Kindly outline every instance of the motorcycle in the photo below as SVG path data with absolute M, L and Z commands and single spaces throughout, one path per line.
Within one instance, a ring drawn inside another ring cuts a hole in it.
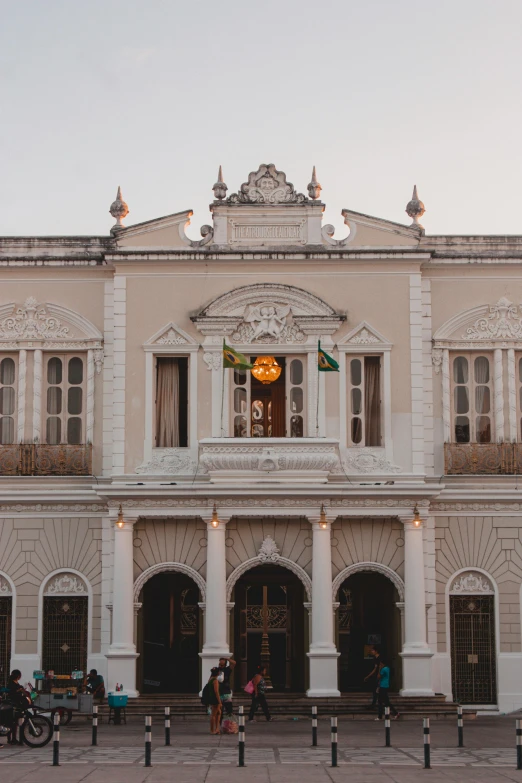
M 0 724 L 14 732 L 18 728 L 19 735 L 19 739 L 28 746 L 34 748 L 41 748 L 47 745 L 50 741 L 53 735 L 53 725 L 49 719 L 44 715 L 38 712 L 37 708 L 30 704 L 15 703 L 6 696 L 0 704 Z

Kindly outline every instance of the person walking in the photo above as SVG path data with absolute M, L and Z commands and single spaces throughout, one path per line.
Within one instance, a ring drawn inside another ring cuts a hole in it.
M 220 735 L 220 726 L 222 707 L 222 703 L 219 690 L 219 679 L 220 671 L 218 667 L 211 668 L 211 675 L 207 684 L 204 689 L 205 703 L 211 709 L 210 718 L 210 733 L 213 735 Z
M 254 720 L 254 716 L 259 706 L 261 706 L 267 722 L 274 721 L 270 714 L 266 698 L 266 682 L 265 678 L 267 671 L 266 666 L 259 666 L 256 674 L 252 680 L 254 691 L 252 694 L 252 700 L 248 718 L 249 722 Z
M 231 675 L 236 665 L 236 661 L 232 657 L 226 658 L 223 657 L 219 659 L 218 667 L 220 673 L 219 677 L 221 681 L 219 689 L 222 702 L 222 718 L 231 716 L 233 712 L 232 689 L 230 682 Z
M 393 715 L 395 720 L 399 717 L 399 713 L 394 706 L 390 703 L 389 698 L 390 670 L 389 665 L 385 661 L 381 659 L 379 665 L 378 703 L 378 717 L 374 720 L 380 720 L 382 719 L 385 707 L 389 707 L 391 712 Z
M 378 698 L 378 690 L 379 670 L 380 654 L 376 647 L 371 647 L 370 653 L 374 658 L 374 665 L 370 673 L 364 678 L 364 682 L 371 680 L 372 684 L 372 701 L 371 705 L 368 705 L 367 709 L 372 709 L 377 706 Z

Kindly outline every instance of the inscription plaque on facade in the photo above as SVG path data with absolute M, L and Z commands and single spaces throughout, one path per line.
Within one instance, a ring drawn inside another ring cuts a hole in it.
M 304 221 L 280 224 L 239 224 L 234 221 L 230 221 L 232 229 L 230 239 L 230 243 L 243 243 L 247 244 L 258 243 L 265 244 L 269 243 L 276 244 L 286 243 L 293 244 L 304 244 L 306 240 L 304 225 Z

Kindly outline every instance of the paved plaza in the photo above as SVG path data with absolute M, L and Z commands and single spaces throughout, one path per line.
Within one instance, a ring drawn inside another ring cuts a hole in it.
M 456 726 L 450 721 L 432 721 L 431 771 L 423 770 L 422 721 L 392 722 L 392 748 L 384 747 L 384 724 L 371 721 L 339 720 L 338 769 L 331 768 L 329 722 L 325 719 L 319 720 L 319 742 L 316 748 L 311 747 L 311 729 L 309 721 L 282 720 L 269 724 L 260 720 L 247 725 L 246 746 L 246 771 L 237 767 L 237 736 L 210 736 L 205 720 L 172 721 L 171 746 L 164 746 L 163 724 L 159 721 L 153 725 L 152 769 L 144 767 L 144 733 L 141 721 L 134 719 L 125 726 L 99 725 L 98 746 L 92 748 L 90 722 L 77 716 L 69 726 L 61 728 L 60 769 L 52 768 L 52 743 L 42 749 L 5 746 L 0 753 L 0 783 L 14 783 L 37 779 L 41 783 L 59 780 L 70 783 L 111 781 L 115 783 L 140 783 L 157 780 L 220 782 L 239 779 L 264 783 L 276 783 L 287 780 L 302 783 L 348 779 L 353 782 L 394 781 L 398 783 L 413 783 L 421 774 L 437 781 L 486 780 L 490 783 L 508 780 L 522 780 L 522 772 L 516 772 L 515 718 L 478 718 L 465 725 L 465 748 L 458 749 Z

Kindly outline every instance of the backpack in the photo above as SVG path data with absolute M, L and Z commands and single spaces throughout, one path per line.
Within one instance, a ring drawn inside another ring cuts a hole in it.
M 201 701 L 202 705 L 206 707 L 210 704 L 210 683 L 207 683 L 203 688 L 201 695 Z

